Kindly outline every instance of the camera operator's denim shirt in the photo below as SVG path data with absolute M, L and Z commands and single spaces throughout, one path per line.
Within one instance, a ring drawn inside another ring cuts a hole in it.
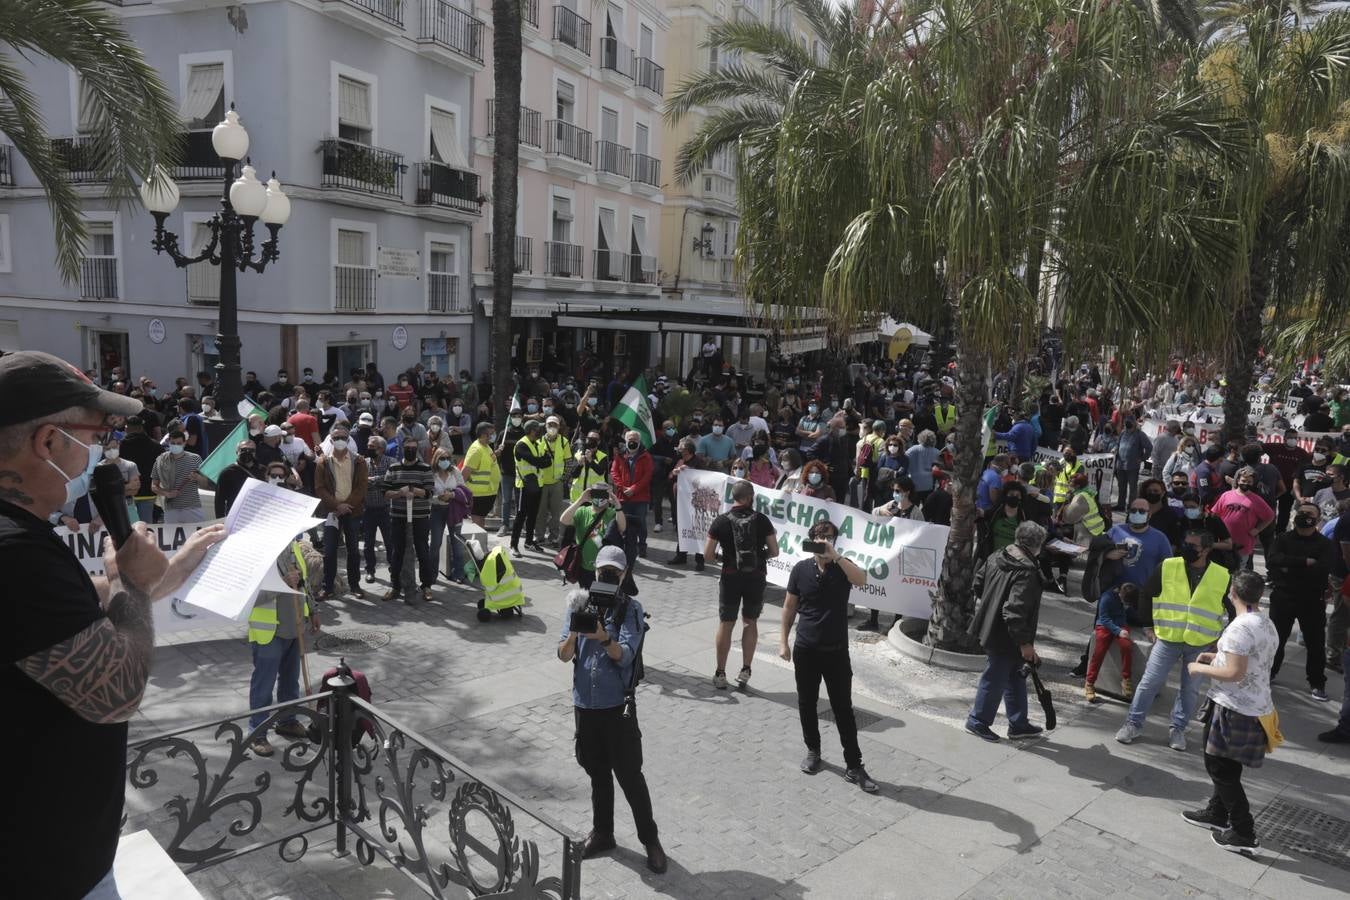
M 639 602 L 633 598 L 629 603 L 627 615 L 621 626 L 608 625 L 609 634 L 621 645 L 622 653 L 618 663 L 612 660 L 600 642 L 586 637 L 578 637 L 576 655 L 574 659 L 573 702 L 576 707 L 587 709 L 605 709 L 622 706 L 626 689 L 631 680 L 634 661 L 642 635 L 643 610 Z M 564 621 L 559 640 L 564 641 L 570 633 L 570 617 Z

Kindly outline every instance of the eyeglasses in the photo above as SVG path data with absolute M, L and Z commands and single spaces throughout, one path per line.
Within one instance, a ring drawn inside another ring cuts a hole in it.
M 101 445 L 107 442 L 111 435 L 111 427 L 106 423 L 93 424 L 75 423 L 48 423 L 59 429 L 70 431 L 88 431 L 92 433 L 91 444 Z

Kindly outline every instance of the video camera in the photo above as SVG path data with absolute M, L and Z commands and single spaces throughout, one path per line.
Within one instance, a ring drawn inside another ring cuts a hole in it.
M 569 626 L 570 631 L 579 634 L 593 634 L 597 629 L 603 617 L 609 617 L 612 611 L 622 604 L 626 604 L 628 597 L 620 590 L 620 585 L 596 580 L 591 586 L 583 604 L 572 609 Z

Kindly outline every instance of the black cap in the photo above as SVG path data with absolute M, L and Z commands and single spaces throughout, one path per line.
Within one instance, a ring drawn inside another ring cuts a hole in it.
M 119 416 L 131 416 L 142 412 L 144 407 L 141 400 L 101 389 L 75 366 L 53 355 L 38 351 L 18 351 L 0 357 L 0 395 L 6 398 L 0 409 L 0 428 L 32 421 L 72 407 L 84 407 Z

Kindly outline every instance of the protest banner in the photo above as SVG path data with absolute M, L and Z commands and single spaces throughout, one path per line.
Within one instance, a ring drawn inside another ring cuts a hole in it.
M 1318 441 L 1327 441 L 1334 447 L 1340 436 L 1339 432 L 1308 432 L 1300 430 L 1297 437 L 1297 443 L 1299 447 L 1311 453 Z M 1263 443 L 1281 443 L 1284 438 L 1284 430 L 1271 428 L 1262 426 L 1257 428 L 1258 440 Z
M 1078 461 L 1088 475 L 1090 484 L 1105 503 L 1114 497 L 1114 470 L 1115 458 L 1113 453 L 1078 453 Z M 1052 461 L 1057 465 L 1063 466 L 1063 455 L 1057 450 L 1044 447 L 1037 447 L 1035 462 L 1041 465 Z
M 812 524 L 826 518 L 839 528 L 839 554 L 853 560 L 867 575 L 867 585 L 853 590 L 849 600 L 861 606 L 926 620 L 931 615 L 932 593 L 936 589 L 949 529 L 945 526 L 876 516 L 831 501 L 755 486 L 754 508 L 768 516 L 776 531 L 781 554 L 768 562 L 768 582 L 784 588 L 793 565 L 812 556 L 800 550 Z M 677 499 L 679 520 L 678 546 L 683 552 L 702 553 L 712 520 L 732 506 L 731 489 L 736 480 L 721 473 L 685 469 L 678 479 Z

